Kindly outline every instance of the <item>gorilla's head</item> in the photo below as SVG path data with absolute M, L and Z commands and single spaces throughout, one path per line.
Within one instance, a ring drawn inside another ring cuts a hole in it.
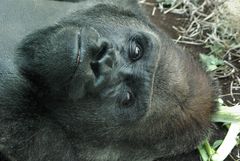
M 20 67 L 20 71 L 30 82 L 32 86 L 31 94 L 38 103 L 36 108 L 44 108 L 42 115 L 60 125 L 66 133 L 81 140 L 81 145 L 87 145 L 108 147 L 132 149 L 142 149 L 145 155 L 164 156 L 186 151 L 195 147 L 204 138 L 208 136 L 210 124 L 209 118 L 213 110 L 214 91 L 208 77 L 190 55 L 186 54 L 169 40 L 167 36 L 150 24 L 146 18 L 128 11 L 122 10 L 116 7 L 103 5 L 98 5 L 88 10 L 76 12 L 56 25 L 39 31 L 27 37 L 23 42 L 18 52 L 17 63 Z

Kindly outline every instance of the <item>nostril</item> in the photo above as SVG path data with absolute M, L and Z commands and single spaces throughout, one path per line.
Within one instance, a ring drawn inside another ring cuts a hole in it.
M 106 53 L 108 49 L 108 47 L 109 46 L 105 45 L 103 46 L 102 46 L 96 56 L 96 61 L 100 60 Z
M 101 59 L 107 54 L 108 50 L 112 48 L 112 44 L 106 39 L 104 38 L 100 38 L 97 43 L 98 50 L 97 51 L 94 57 L 92 57 L 96 60 L 94 61 L 97 61 Z
M 99 62 L 91 62 L 90 65 L 93 72 L 96 78 L 98 78 L 100 75 L 100 69 Z

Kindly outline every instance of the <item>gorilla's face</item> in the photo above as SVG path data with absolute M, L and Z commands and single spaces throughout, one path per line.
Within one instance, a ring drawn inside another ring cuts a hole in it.
M 79 44 L 77 49 L 78 53 L 75 57 L 76 62 L 78 65 L 71 83 L 76 85 L 70 89 L 71 98 L 77 98 L 86 94 L 92 98 L 96 98 L 97 104 L 102 106 L 104 109 L 102 114 L 109 119 L 119 124 L 130 121 L 134 121 L 138 120 L 144 116 L 149 107 L 152 93 L 153 79 L 157 64 L 158 58 L 159 40 L 146 30 L 138 30 L 134 29 L 130 26 L 125 25 L 121 25 L 114 31 L 104 28 L 100 30 L 91 26 L 87 28 L 85 27 L 81 28 L 80 32 L 77 32 L 78 36 L 77 44 Z M 79 90 L 75 87 L 79 84 Z M 105 33 L 100 31 L 105 29 Z M 82 80 L 82 78 L 86 79 L 89 81 Z M 80 83 L 81 81 L 85 81 L 85 83 Z M 86 99 L 83 96 L 82 99 Z
M 171 43 L 168 38 L 145 20 L 129 12 L 111 11 L 115 9 L 106 9 L 100 5 L 88 11 L 76 13 L 71 17 L 52 27 L 37 32 L 27 38 L 21 47 L 17 61 L 24 76 L 31 81 L 37 93 L 35 97 L 41 101 L 41 106 L 46 109 L 59 124 L 84 140 L 102 142 L 106 141 L 124 144 L 139 145 L 157 148 L 160 154 L 167 155 L 193 148 L 208 133 L 209 119 L 212 109 L 213 90 L 206 75 L 195 63 L 190 57 L 183 53 Z M 182 148 L 174 145 L 185 142 Z M 205 109 L 200 108 L 203 104 Z M 102 13 L 97 15 L 92 13 Z
M 68 81 L 69 86 L 67 88 L 68 98 L 75 102 L 79 102 L 81 108 L 93 108 L 98 118 L 105 121 L 115 127 L 124 126 L 129 126 L 143 119 L 150 107 L 153 89 L 154 77 L 158 63 L 160 46 L 161 42 L 154 31 L 139 20 L 132 18 L 127 19 L 125 18 L 116 22 L 104 21 L 100 17 L 94 21 L 102 21 L 101 28 L 95 23 L 84 26 L 76 27 L 70 26 L 62 29 L 53 37 L 57 40 L 63 40 L 71 47 L 64 47 L 63 51 L 59 50 L 54 54 L 60 57 L 64 53 L 63 61 L 66 55 L 72 61 L 68 61 L 69 64 L 64 63 L 67 68 L 74 66 Z M 84 107 L 83 103 L 87 100 L 91 103 L 90 107 Z M 62 44 L 61 48 L 66 45 Z M 65 77 L 65 74 L 60 74 Z M 111 20 L 112 17 L 107 18 Z M 58 60 L 52 60 L 55 62 Z

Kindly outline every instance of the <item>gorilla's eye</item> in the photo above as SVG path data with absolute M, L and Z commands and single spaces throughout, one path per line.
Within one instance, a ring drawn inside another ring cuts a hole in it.
M 136 41 L 132 41 L 130 45 L 130 50 L 128 55 L 129 57 L 132 61 L 136 61 L 140 59 L 143 55 L 143 49 L 140 44 Z
M 127 107 L 133 104 L 134 102 L 134 98 L 133 93 L 128 91 L 123 99 L 121 103 L 123 105 L 121 106 Z

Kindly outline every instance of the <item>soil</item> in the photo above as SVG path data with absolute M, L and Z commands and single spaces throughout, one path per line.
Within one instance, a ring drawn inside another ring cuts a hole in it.
M 187 23 L 187 18 L 181 15 L 173 14 L 170 13 L 166 14 L 161 13 L 159 9 L 156 9 L 153 16 L 152 14 L 154 6 L 152 6 L 144 5 L 146 9 L 146 11 L 149 16 L 151 21 L 163 31 L 167 33 L 172 39 L 177 39 L 179 35 L 179 33 L 172 27 L 175 26 L 180 27 L 178 26 L 184 27 Z M 233 95 L 234 97 L 233 99 L 229 94 L 230 88 L 230 84 L 235 79 L 231 77 L 227 77 L 227 78 L 218 79 L 220 90 L 221 96 L 226 104 L 230 106 L 231 106 L 240 102 L 240 95 L 238 94 Z M 178 44 L 187 52 L 191 54 L 197 59 L 199 59 L 199 54 L 202 53 L 207 53 L 210 51 L 207 49 L 203 47 L 205 46 L 196 45 Z M 235 67 L 239 69 L 240 69 L 240 58 L 235 57 L 231 58 L 236 61 L 232 62 Z M 149 2 L 153 3 L 154 0 L 150 0 L 146 1 Z M 240 93 L 240 90 L 236 90 L 235 93 Z M 237 75 L 240 77 L 240 74 Z
M 146 4 L 143 5 L 152 22 L 163 31 L 167 33 L 172 39 L 177 39 L 179 35 L 179 33 L 175 30 L 174 30 L 173 26 L 177 26 L 177 27 L 181 26 L 184 27 L 187 23 L 188 19 L 185 17 L 181 15 L 171 14 L 172 13 L 165 14 L 161 13 L 159 9 L 156 9 L 153 15 L 152 14 L 154 10 L 154 6 L 150 5 L 145 5 Z M 229 77 L 222 79 L 218 79 L 219 85 L 219 90 L 221 94 L 221 97 L 224 101 L 226 105 L 232 106 L 232 105 L 240 102 L 240 95 L 237 94 L 233 97 L 229 95 L 230 91 L 230 85 L 234 78 L 230 77 Z M 202 53 L 209 53 L 208 49 L 204 48 L 204 46 L 189 45 L 183 44 L 179 44 L 185 51 L 191 54 L 197 59 L 199 59 L 199 54 Z M 223 124 L 216 124 L 216 127 L 214 133 L 212 137 L 213 142 L 216 140 L 224 139 L 224 137 L 227 131 L 222 125 Z M 236 157 L 240 149 L 236 148 L 232 151 L 231 156 L 224 160 L 226 161 L 235 161 L 240 159 Z M 239 70 L 240 68 L 240 59 L 238 58 L 232 58 L 237 60 L 232 64 L 235 65 Z M 194 152 L 196 156 L 193 161 L 200 161 L 200 156 L 196 150 L 195 152 Z M 154 0 L 147 0 L 147 2 L 152 2 L 153 4 Z M 240 94 L 239 90 L 235 92 Z M 240 77 L 240 74 L 237 75 Z

